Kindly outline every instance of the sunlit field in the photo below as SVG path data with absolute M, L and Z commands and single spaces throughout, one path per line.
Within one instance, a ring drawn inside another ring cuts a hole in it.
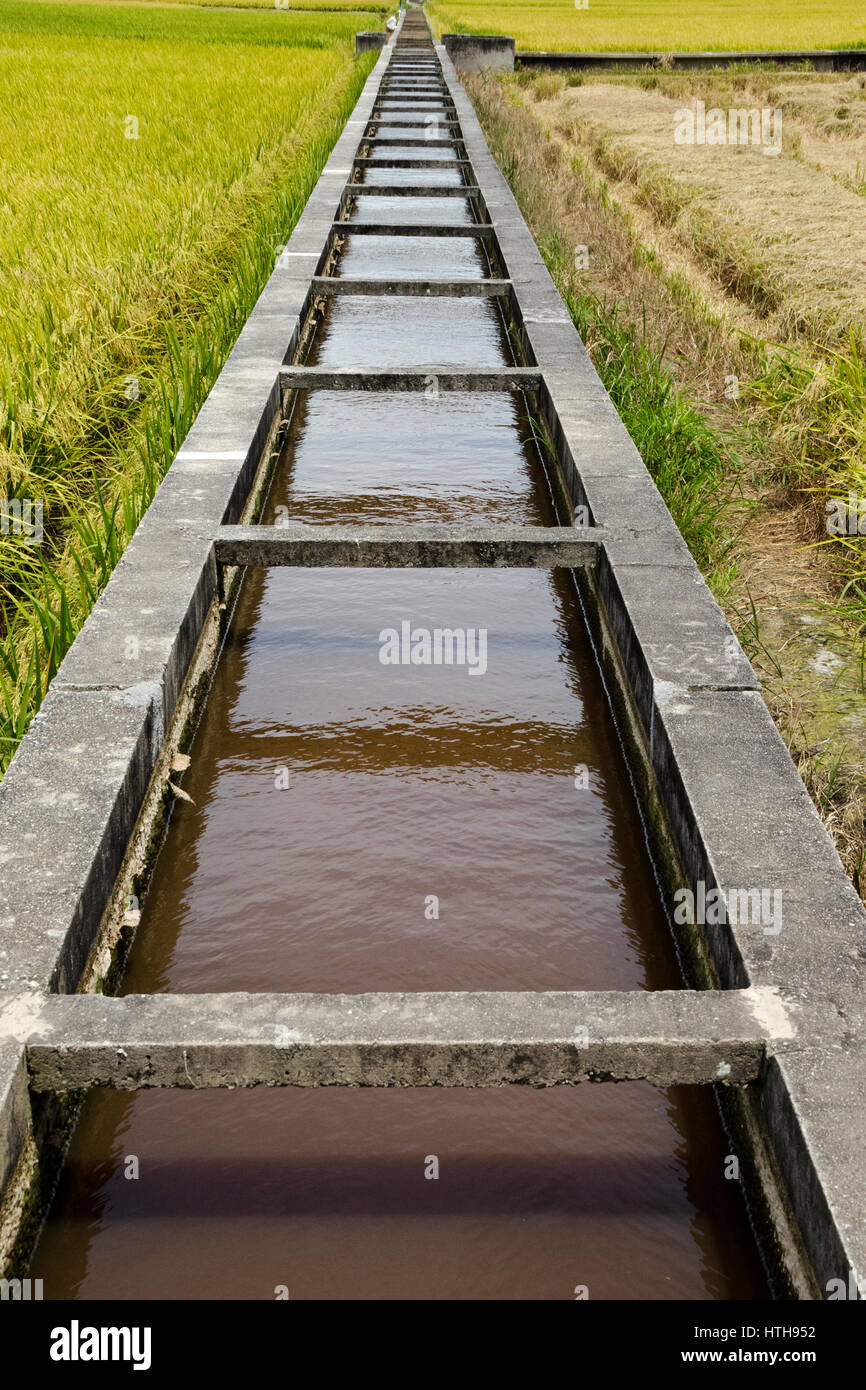
M 237 43 L 271 46 L 295 45 L 305 48 L 344 48 L 347 53 L 353 49 L 355 33 L 362 28 L 380 27 L 371 20 L 371 8 L 363 4 L 351 7 L 336 3 L 333 9 L 318 5 L 315 0 L 301 9 L 293 4 L 286 8 L 234 5 L 221 8 L 209 0 L 207 5 L 187 3 L 140 3 L 136 0 L 101 0 L 96 3 L 80 3 L 76 0 L 0 0 L 0 33 L 107 39 L 132 39 L 210 42 L 222 45 Z
M 237 8 L 267 10 L 277 9 L 290 12 L 313 10 L 338 11 L 351 11 L 364 10 L 384 14 L 395 13 L 398 7 L 396 0 L 389 6 L 385 0 L 361 0 L 361 4 L 354 0 L 179 0 L 180 3 L 219 8 Z M 123 3 L 156 3 L 156 0 L 123 0 Z
M 5 500 L 0 553 L 0 765 L 5 767 L 60 661 L 147 505 L 259 293 L 371 68 L 373 57 L 354 58 L 354 32 L 375 26 L 370 12 L 242 14 L 175 7 L 0 2 L 0 66 L 5 100 L 0 105 L 0 253 L 4 279 L 0 325 L 0 494 Z
M 769 8 L 746 0 L 587 0 L 581 9 L 571 0 L 512 0 L 504 5 L 491 0 L 436 0 L 426 8 L 438 32 L 467 32 L 514 35 L 518 49 L 572 51 L 650 51 L 824 48 L 866 46 L 866 8 L 861 0 L 783 0 Z

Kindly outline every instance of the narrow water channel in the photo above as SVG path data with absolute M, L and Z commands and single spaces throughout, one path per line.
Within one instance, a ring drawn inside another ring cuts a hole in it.
M 679 988 L 682 984 L 635 803 L 569 574 L 536 571 L 276 570 L 247 573 L 183 785 L 195 804 L 177 802 L 145 905 L 122 991 L 304 991 Z M 546 1090 L 273 1090 L 89 1095 L 31 1268 L 50 1298 L 270 1299 L 284 1285 L 293 1299 L 571 1299 L 582 1285 L 593 1299 L 766 1298 L 767 1289 L 737 1184 L 724 1179 L 727 1144 L 710 1091 L 629 1083 Z M 381 296 L 331 298 L 309 355 L 320 366 L 431 365 L 429 393 L 313 391 L 298 396 L 263 521 L 556 523 L 550 488 L 521 393 L 440 393 L 434 368 L 510 364 L 509 342 L 495 301 Z M 336 274 L 365 277 L 476 278 L 490 273 L 477 237 L 348 235 Z M 471 223 L 466 199 L 370 195 L 357 199 L 357 221 Z M 464 632 L 464 661 L 415 663 L 403 637 L 423 656 L 425 632 Z M 368 186 L 454 180 L 457 171 L 366 170 Z

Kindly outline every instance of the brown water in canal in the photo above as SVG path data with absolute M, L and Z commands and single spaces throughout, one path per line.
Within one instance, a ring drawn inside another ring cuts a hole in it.
M 292 571 L 249 572 L 183 784 L 196 804 L 176 804 L 125 978 L 124 992 L 679 988 L 680 979 L 633 796 L 569 575 L 529 571 Z M 270 1298 L 284 1285 L 293 1299 L 571 1299 L 585 1285 L 591 1298 L 764 1298 L 767 1291 L 737 1185 L 723 1178 L 727 1146 L 711 1092 L 628 1084 L 531 1091 L 366 1090 L 95 1093 L 88 1099 L 31 1271 L 51 1298 Z M 550 492 L 519 394 L 440 394 L 433 383 L 428 395 L 320 391 L 299 397 L 264 520 L 556 523 Z M 498 310 L 490 300 L 333 299 L 311 354 L 320 365 L 497 365 L 511 360 Z M 476 239 L 355 236 L 345 245 L 340 274 L 475 277 L 487 273 Z M 384 664 L 388 629 L 404 632 L 419 653 L 437 628 L 473 632 L 464 664 Z M 359 218 L 432 221 L 421 200 L 363 196 Z M 432 199 L 435 217 L 469 221 L 463 199 Z M 134 1154 L 140 1176 L 126 1178 Z

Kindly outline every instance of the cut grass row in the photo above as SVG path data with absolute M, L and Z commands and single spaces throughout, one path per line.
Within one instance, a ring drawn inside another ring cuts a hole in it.
M 619 187 L 627 187 L 634 202 L 676 241 L 722 291 L 760 321 L 773 314 L 773 333 L 763 337 L 754 331 L 735 332 L 701 309 L 710 329 L 724 346 L 725 374 L 733 372 L 741 379 L 741 406 L 771 442 L 773 462 L 766 477 L 797 494 L 811 493 L 816 499 L 813 538 L 833 549 L 849 617 L 866 633 L 866 555 L 861 537 L 839 536 L 830 541 L 821 531 L 832 498 L 866 497 L 866 346 L 862 333 L 862 320 L 836 316 L 815 286 L 808 302 L 765 257 L 749 229 L 723 217 L 704 198 L 700 187 L 675 178 L 655 160 L 585 122 L 559 124 L 556 133 L 582 152 L 576 173 L 587 179 L 589 163 Z M 651 84 L 682 100 L 692 98 L 697 81 L 706 103 L 721 106 L 745 99 L 735 88 L 753 82 L 771 84 L 766 92 L 750 92 L 749 99 L 785 103 L 784 86 L 772 87 L 773 78 L 754 74 L 708 78 L 687 74 L 623 77 L 622 86 Z M 508 79 L 506 86 L 542 99 L 560 93 L 580 76 L 522 73 Z
M 69 37 L 42 31 L 46 13 L 85 6 L 0 6 L 0 69 L 9 98 L 0 110 L 0 258 L 4 265 L 5 292 L 0 327 L 0 497 L 42 504 L 44 529 L 41 545 L 7 527 L 0 540 L 0 766 L 6 767 L 63 656 L 126 545 L 274 266 L 277 249 L 286 240 L 375 59 L 355 59 L 341 15 L 315 17 L 308 47 L 237 40 L 233 16 L 208 16 L 208 23 L 228 21 L 226 42 L 198 41 L 196 12 L 170 11 L 190 23 L 185 40 L 117 39 L 127 11 L 94 6 L 112 36 Z M 3 30 L 8 11 L 24 9 L 36 16 L 35 33 Z
M 860 0 L 781 0 L 770 13 L 748 0 L 588 0 L 580 8 L 570 0 L 512 0 L 503 6 L 496 0 L 434 0 L 426 7 L 437 33 L 453 32 L 514 35 L 518 50 L 631 52 L 636 51 L 665 52 L 862 47 L 866 44 L 866 13 Z

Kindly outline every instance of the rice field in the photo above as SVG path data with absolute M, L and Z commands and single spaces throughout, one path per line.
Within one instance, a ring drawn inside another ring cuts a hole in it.
M 251 15 L 175 7 L 0 2 L 0 71 L 5 99 L 0 108 L 0 259 L 5 270 L 0 335 L 0 766 L 5 768 L 70 643 L 115 565 L 238 334 L 298 216 L 375 59 L 354 57 L 354 31 L 372 27 L 370 12 Z
M 866 8 L 861 0 L 782 0 L 770 10 L 746 0 L 512 0 L 504 5 L 491 0 L 432 0 L 426 8 L 437 32 L 466 32 L 514 35 L 519 50 L 582 51 L 649 51 L 825 48 L 866 46 Z
M 281 9 L 291 11 L 371 11 L 378 14 L 388 14 L 395 13 L 398 7 L 398 0 L 389 5 L 386 0 L 175 0 L 179 3 L 217 8 L 236 8 L 266 10 Z M 157 3 L 159 0 L 122 0 L 122 3 L 135 4 Z
M 211 43 L 223 46 L 234 43 L 284 47 L 353 49 L 355 33 L 360 29 L 378 27 L 367 5 L 344 7 L 336 2 L 333 10 L 308 0 L 303 9 L 293 4 L 280 9 L 272 2 L 267 8 L 240 4 L 221 8 L 211 0 L 206 4 L 178 3 L 161 4 L 138 0 L 99 0 L 95 3 L 81 3 L 77 0 L 0 0 L 0 34 L 42 35 L 59 37 Z

